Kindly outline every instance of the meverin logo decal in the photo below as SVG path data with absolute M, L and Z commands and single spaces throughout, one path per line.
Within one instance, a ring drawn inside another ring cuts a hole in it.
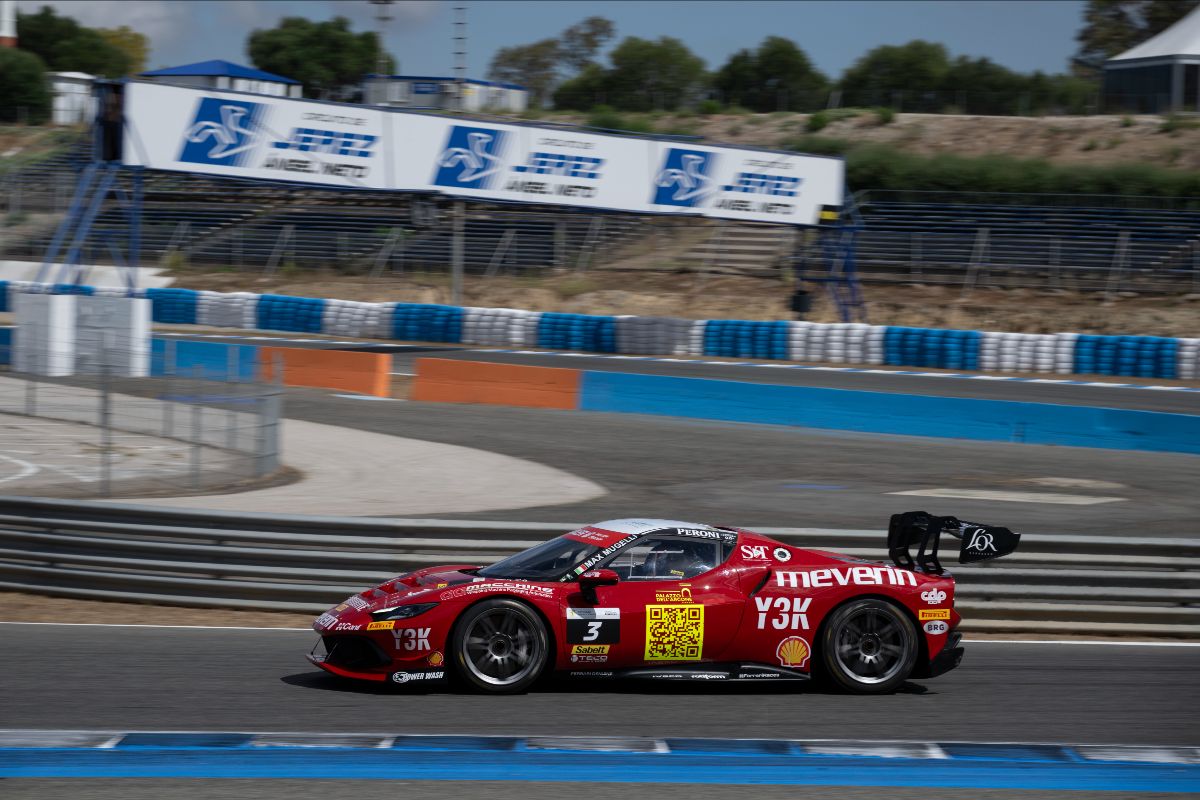
M 178 161 L 210 165 L 241 166 L 249 153 L 263 136 L 259 127 L 263 114 L 264 104 L 211 97 L 201 99 L 192 122 L 185 133 L 183 146 Z
M 682 207 L 698 207 L 703 205 L 706 198 L 719 188 L 711 177 L 716 165 L 717 155 L 710 152 L 670 148 L 662 166 L 655 179 L 655 187 L 652 204 Z
M 442 153 L 438 159 L 433 183 L 437 185 L 470 189 L 487 189 L 501 169 L 505 133 L 497 129 L 468 127 L 456 125 L 451 130 Z

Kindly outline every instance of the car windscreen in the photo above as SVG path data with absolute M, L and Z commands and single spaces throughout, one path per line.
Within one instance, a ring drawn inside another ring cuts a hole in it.
M 475 573 L 484 578 L 508 578 L 534 580 L 557 580 L 567 573 L 570 569 L 598 552 L 600 548 L 594 543 L 580 541 L 564 536 L 549 541 L 504 559 Z

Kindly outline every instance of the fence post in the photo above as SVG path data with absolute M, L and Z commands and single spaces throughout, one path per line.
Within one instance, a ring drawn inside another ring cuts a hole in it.
M 202 447 L 201 443 L 202 407 L 199 403 L 191 403 L 191 410 L 192 445 L 191 452 L 191 480 L 193 490 L 199 490 L 201 485 L 201 466 L 202 456 L 201 451 Z
M 163 408 L 163 435 L 167 438 L 173 438 L 174 431 L 173 420 L 174 401 L 172 399 L 172 388 L 177 367 L 176 358 L 176 342 L 175 338 L 168 338 L 165 343 L 163 359 L 163 371 L 166 384 L 166 393 L 167 399 Z
M 452 270 L 452 282 L 451 305 L 462 305 L 462 289 L 464 262 L 464 202 L 456 199 L 453 210 Z
M 101 496 L 111 497 L 112 442 L 111 415 L 110 368 L 108 353 L 106 349 L 102 349 L 100 369 L 101 375 L 100 410 L 101 450 L 100 456 L 101 460 Z

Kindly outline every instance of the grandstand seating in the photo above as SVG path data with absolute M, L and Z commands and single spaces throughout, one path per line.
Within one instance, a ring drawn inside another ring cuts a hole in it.
M 870 192 L 858 193 L 863 227 L 858 239 L 856 268 L 864 281 L 1053 286 L 1075 289 L 1175 290 L 1200 286 L 1200 200 L 1056 195 L 1007 195 L 949 192 Z M 347 269 L 442 270 L 451 261 L 452 235 L 447 213 L 428 215 L 433 201 L 386 193 L 322 189 L 165 172 L 147 172 L 140 237 L 143 263 L 154 263 L 176 250 L 191 264 L 255 268 L 267 265 Z M 645 219 L 629 215 L 533 210 L 518 205 L 466 204 L 464 261 L 467 273 L 512 272 L 598 261 L 650 229 Z M 2 179 L 8 192 L 20 190 L 24 210 L 64 211 L 75 179 L 89 153 L 83 138 L 75 147 Z M 126 215 L 115 201 L 108 201 L 83 246 L 83 261 L 110 262 L 112 249 L 124 248 L 130 230 Z M 39 236 L 4 243 L 6 257 L 40 259 L 54 231 L 48 227 Z M 725 231 L 715 245 L 720 258 L 734 259 L 745 247 Z M 769 274 L 778 262 L 756 243 L 742 259 L 761 253 L 762 269 L 749 269 L 752 274 Z M 715 258 L 702 244 L 683 258 L 708 265 Z
M 1076 206 L 1037 203 L 1037 195 L 1018 205 L 1003 195 L 972 196 L 969 203 L 949 192 L 927 198 L 871 192 L 859 202 L 865 230 L 859 236 L 857 255 L 859 272 L 865 279 L 963 283 L 972 264 L 994 281 L 1017 285 L 1050 284 L 1073 288 L 1110 288 L 1112 281 L 1123 288 L 1153 288 L 1198 279 L 1192 257 L 1200 243 L 1200 210 L 1182 202 L 1175 208 L 1142 208 L 1099 205 L 1110 198 L 1075 197 Z M 986 248 L 980 234 L 986 229 Z

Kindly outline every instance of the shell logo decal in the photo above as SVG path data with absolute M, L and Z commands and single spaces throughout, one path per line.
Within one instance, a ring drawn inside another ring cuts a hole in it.
M 427 663 L 431 666 L 438 667 L 442 665 L 445 660 L 441 651 L 436 651 L 427 657 Z
M 791 636 L 782 640 L 777 647 L 776 654 L 782 666 L 793 668 L 803 668 L 810 656 L 810 649 L 808 643 L 802 638 L 798 636 Z

